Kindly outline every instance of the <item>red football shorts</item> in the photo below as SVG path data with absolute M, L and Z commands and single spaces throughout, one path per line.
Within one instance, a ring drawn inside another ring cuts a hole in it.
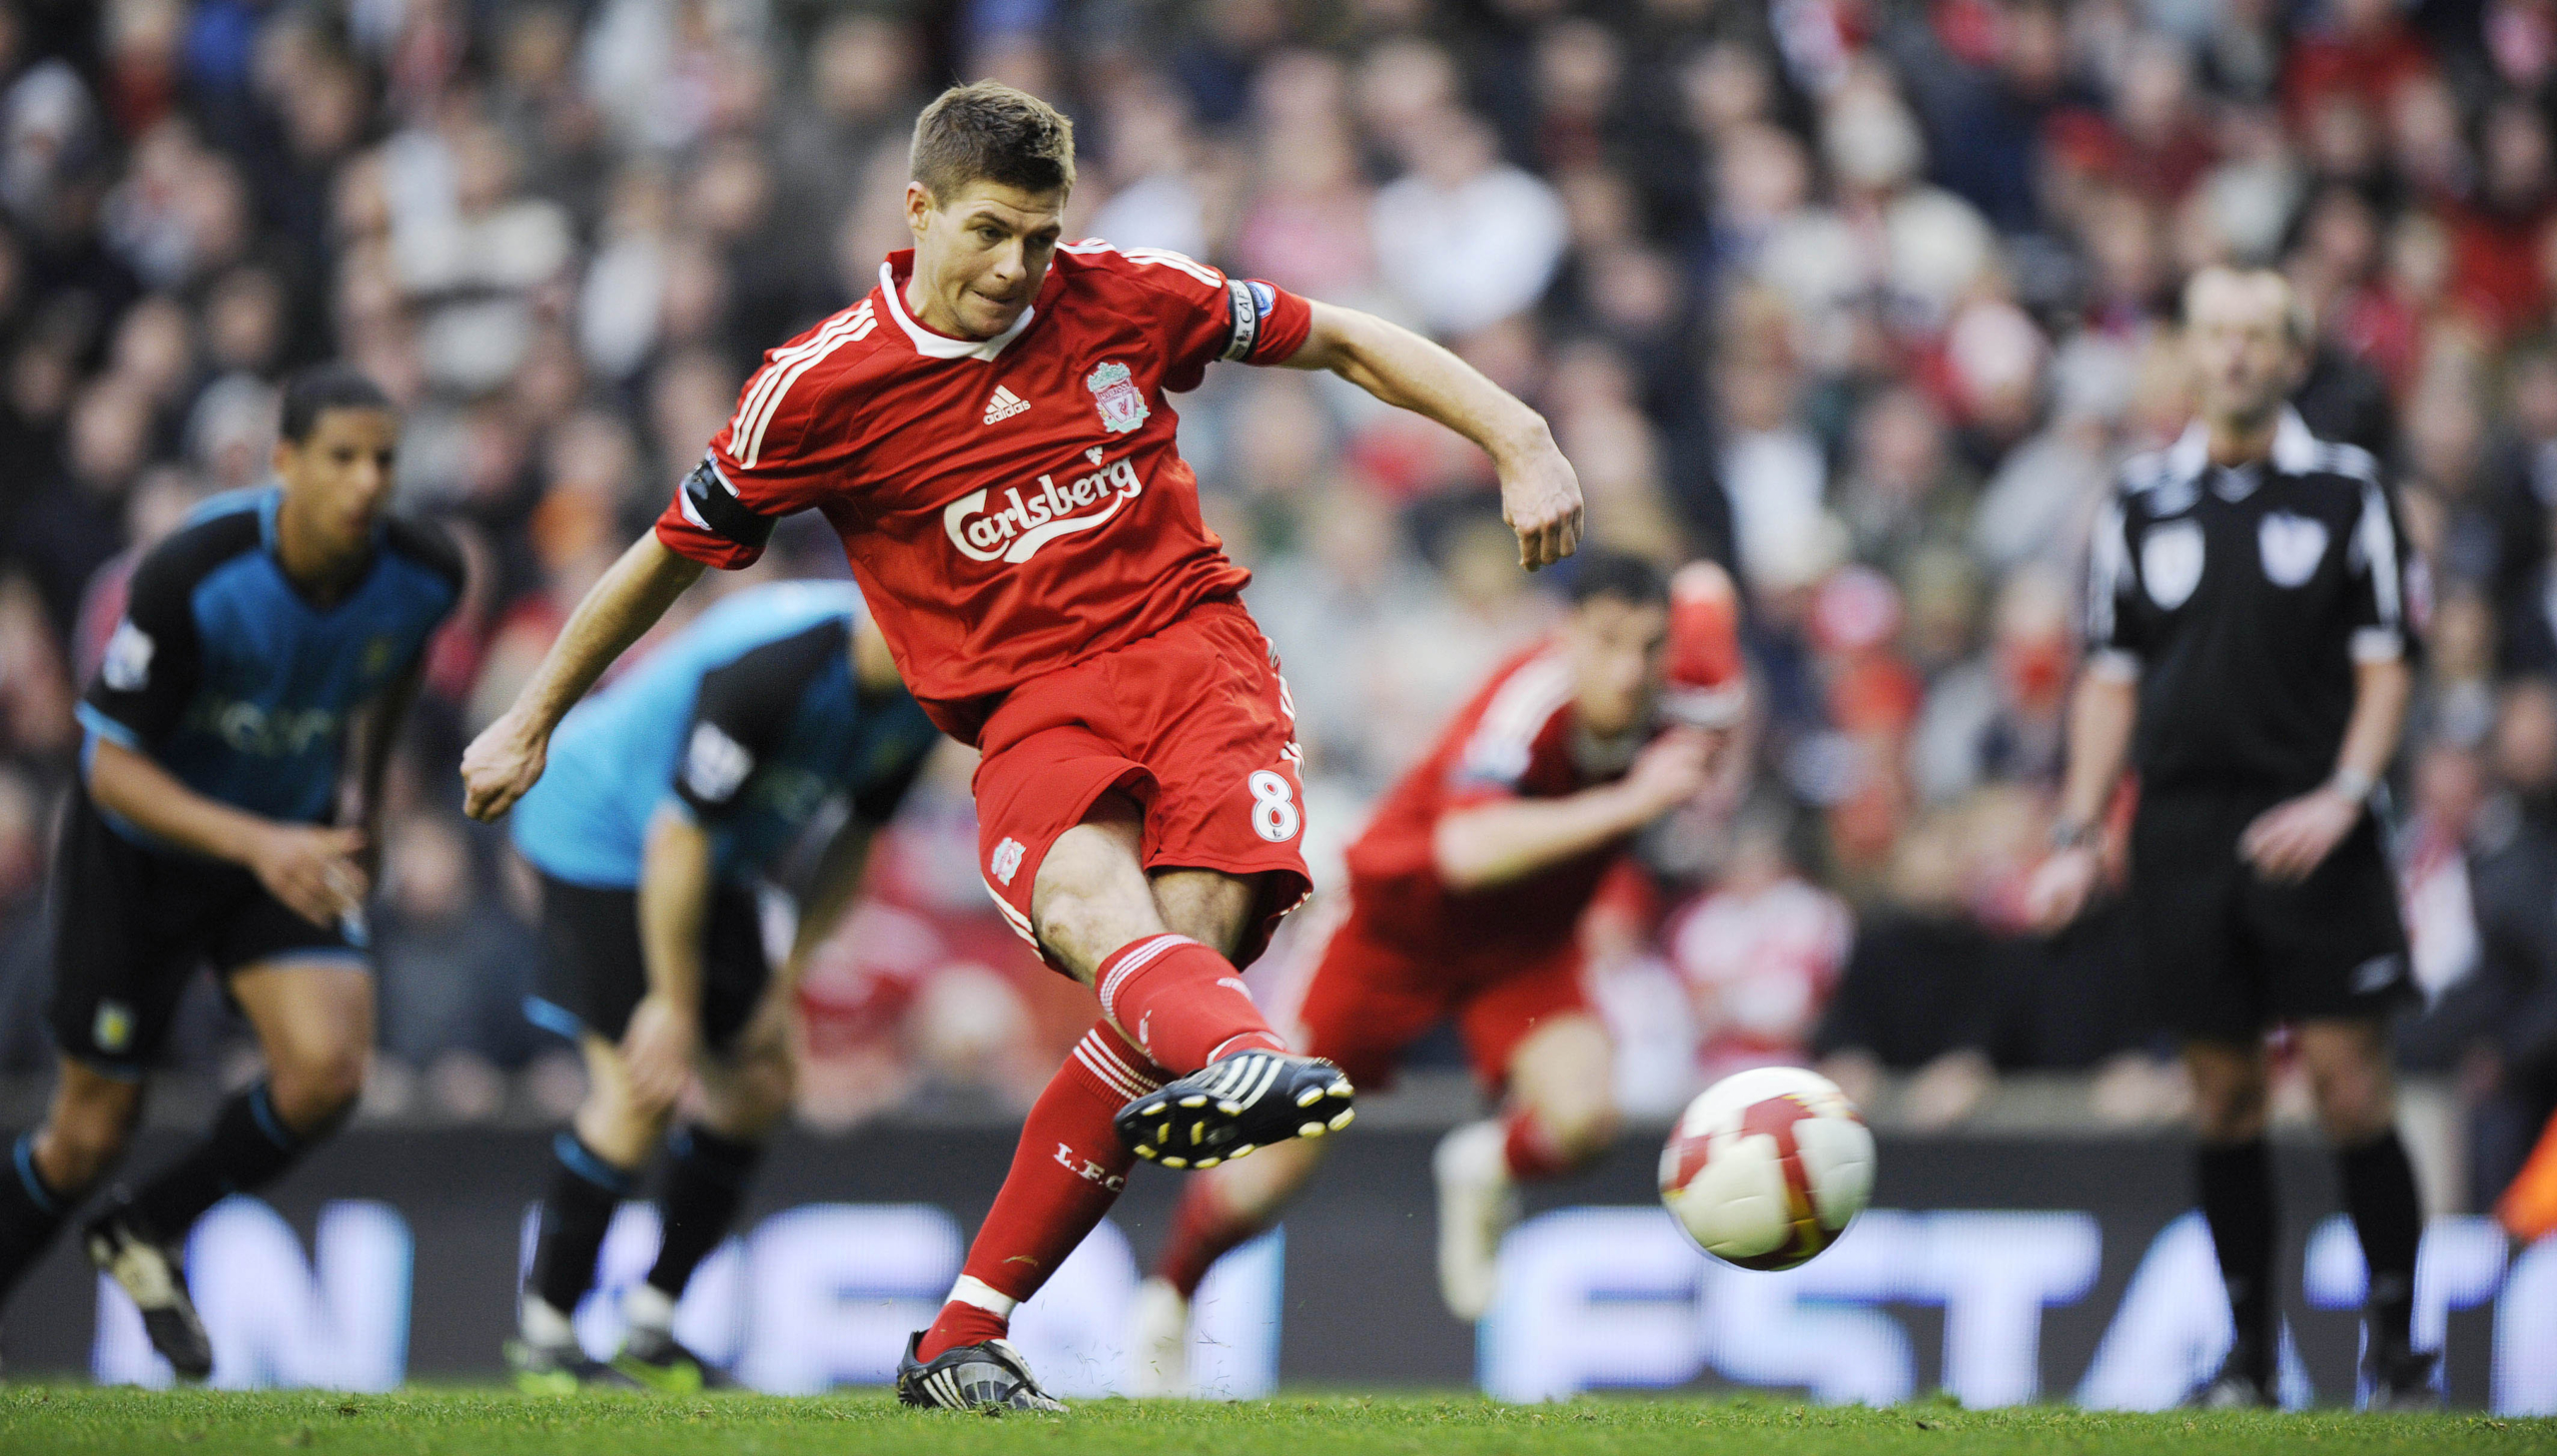
M 1531 1033 L 1555 1017 L 1590 1012 L 1581 979 L 1582 957 L 1576 939 L 1550 951 L 1513 958 L 1470 956 L 1461 968 L 1450 968 L 1455 958 L 1423 956 L 1379 935 L 1354 906 L 1321 949 L 1293 1017 L 1274 1016 L 1294 1051 L 1334 1061 L 1361 1092 L 1389 1087 L 1404 1050 L 1443 1019 L 1453 1018 L 1478 1081 L 1495 1093 L 1506 1085 L 1512 1054 Z
M 1023 684 L 1010 692 L 984 725 L 973 786 L 980 825 L 980 867 L 989 890 L 1012 927 L 1034 945 L 1032 892 L 1044 857 L 1058 836 L 1083 821 L 1101 796 L 1116 789 L 1141 803 L 1145 814 L 1141 856 L 1148 871 L 1189 867 L 1260 879 L 1261 899 L 1233 959 L 1240 968 L 1258 958 L 1278 922 L 1311 888 L 1302 857 L 1302 791 L 1291 709 L 1270 645 L 1240 602 L 1218 599 L 1200 605 L 1159 633 Z

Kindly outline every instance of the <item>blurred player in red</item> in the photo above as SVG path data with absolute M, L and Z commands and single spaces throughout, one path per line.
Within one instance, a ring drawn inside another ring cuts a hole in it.
M 1404 330 L 1154 250 L 1060 243 L 1075 164 L 1071 123 L 1036 97 L 990 82 L 945 91 L 917 120 L 905 208 L 916 247 L 884 261 L 877 290 L 768 356 L 658 523 L 590 591 L 517 701 L 464 754 L 467 808 L 482 819 L 500 814 L 540 776 L 549 733 L 597 675 L 709 566 L 737 568 L 756 560 L 779 515 L 815 508 L 833 525 L 906 684 L 942 729 L 982 750 L 976 779 L 982 874 L 1003 914 L 1054 966 L 1097 990 L 1102 1016 L 1031 1111 L 1014 1164 L 941 1316 L 910 1345 L 898 1385 L 909 1404 L 1056 1409 L 1004 1337 L 1013 1308 L 1034 1293 L 1113 1203 L 1136 1156 L 1197 1168 L 1348 1120 L 1352 1085 L 1332 1065 L 1288 1053 L 1237 976 L 1305 891 L 1298 753 L 1276 657 L 1237 597 L 1249 578 L 1202 522 L 1195 477 L 1178 452 L 1171 395 L 1196 387 L 1215 361 L 1324 369 L 1457 430 L 1489 453 L 1527 568 L 1571 554 L 1582 522 L 1579 486 L 1541 417 L 1445 351 Z M 650 1021 L 629 1037 L 695 1038 L 699 1029 Z
M 1612 1141 L 1611 1042 L 1581 988 L 1580 918 L 1639 830 L 1705 790 L 1744 697 L 1731 579 L 1710 562 L 1683 567 L 1672 584 L 1649 561 L 1605 550 L 1586 554 L 1573 578 L 1571 615 L 1556 635 L 1506 663 L 1441 733 L 1430 753 L 1389 791 L 1348 853 L 1348 912 L 1319 953 L 1293 1021 L 1293 1045 L 1337 1064 L 1363 1089 L 1383 1087 L 1404 1050 L 1443 1018 L 1456 1022 L 1479 1082 L 1505 1101 L 1501 1115 L 1454 1129 L 1437 1147 L 1440 1285 L 1452 1313 L 1478 1319 L 1493 1297 L 1493 1252 L 1515 1213 L 1515 1182 L 1563 1174 L 1596 1156 Z M 1322 1144 L 1300 1140 L 1189 1181 L 1162 1261 L 1136 1300 L 1131 1366 L 1138 1394 L 1183 1394 L 1190 1297 L 1218 1257 L 1269 1227 L 1316 1168 Z

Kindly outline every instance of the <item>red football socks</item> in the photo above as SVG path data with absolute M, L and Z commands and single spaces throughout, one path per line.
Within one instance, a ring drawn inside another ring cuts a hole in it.
M 1105 1016 L 1148 1058 L 1177 1077 L 1189 1075 L 1234 1052 L 1257 1046 L 1276 1051 L 1287 1050 L 1252 1000 L 1236 967 L 1212 949 L 1187 937 L 1168 933 L 1139 939 L 1113 953 L 1097 970 L 1096 987 Z
M 1159 1088 L 1168 1077 L 1105 1024 L 1097 1025 L 1076 1047 L 1029 1112 L 1011 1169 L 971 1248 L 958 1285 L 919 1345 L 919 1358 L 928 1361 L 951 1348 L 1003 1336 L 1014 1307 L 1033 1295 L 1108 1211 L 1118 1197 L 1133 1159 L 1114 1132 L 1113 1116 L 1125 1103 Z
M 1177 1207 L 1173 1226 L 1158 1267 L 1158 1274 L 1174 1285 L 1185 1299 L 1192 1297 L 1218 1258 L 1263 1232 L 1262 1222 L 1230 1209 L 1218 1191 L 1215 1177 L 1194 1174 L 1188 1179 Z
M 1514 1179 L 1528 1181 L 1556 1177 L 1572 1170 L 1573 1164 L 1555 1144 L 1551 1136 L 1528 1109 L 1517 1107 L 1504 1116 L 1504 1151 L 1508 1170 Z

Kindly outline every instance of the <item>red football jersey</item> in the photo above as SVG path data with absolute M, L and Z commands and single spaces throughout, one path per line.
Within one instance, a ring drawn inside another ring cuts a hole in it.
M 1250 580 L 1202 520 L 1195 475 L 1179 454 L 1170 394 L 1197 387 L 1210 362 L 1283 363 L 1310 332 L 1310 306 L 1264 283 L 1234 279 L 1176 253 L 1087 242 L 1061 248 L 1035 301 L 1006 334 L 981 342 L 944 337 L 910 317 L 903 298 L 912 251 L 890 255 L 871 294 L 768 356 L 742 391 L 737 410 L 656 523 L 669 549 L 716 567 L 737 568 L 756 559 L 777 516 L 814 507 L 832 523 L 908 686 L 946 732 L 971 743 L 1002 693 L 1039 674 L 1157 633 L 1201 600 L 1234 595 Z
M 1562 797 L 1621 777 L 1649 735 L 1637 733 L 1613 744 L 1592 742 L 1576 731 L 1571 662 L 1564 643 L 1549 640 L 1506 661 L 1442 732 L 1427 755 L 1382 797 L 1368 826 L 1346 852 L 1352 912 L 1375 934 L 1428 957 L 1461 980 L 1550 955 L 1570 941 L 1584 912 L 1630 836 L 1498 887 L 1462 893 L 1449 889 L 1437 874 L 1433 842 L 1439 820 L 1445 813 L 1499 799 Z

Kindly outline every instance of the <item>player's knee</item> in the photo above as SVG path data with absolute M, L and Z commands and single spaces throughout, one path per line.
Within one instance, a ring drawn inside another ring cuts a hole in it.
M 1141 861 L 1142 817 L 1136 806 L 1113 796 L 1095 807 L 1092 817 L 1056 838 L 1041 861 L 1033 889 L 1033 920 L 1040 940 L 1088 978 L 1097 962 L 1127 942 L 1165 929 Z
M 104 1177 L 121 1157 L 130 1136 L 134 1118 L 116 1108 L 102 1108 L 83 1114 L 65 1115 L 60 1107 L 35 1139 L 34 1153 L 42 1175 L 55 1189 L 68 1192 L 86 1191 Z
M 1092 866 L 1092 872 L 1064 878 L 1052 889 L 1043 870 L 1036 928 L 1041 940 L 1087 978 L 1107 955 L 1130 942 L 1166 930 L 1133 860 L 1123 868 L 1127 874 L 1117 877 Z
M 1594 1099 L 1589 1101 L 1556 1108 L 1549 1114 L 1540 1113 L 1556 1152 L 1565 1160 L 1575 1165 L 1586 1164 L 1604 1154 L 1615 1140 L 1621 1125 L 1620 1115 L 1610 1100 Z
M 755 1057 L 742 1065 L 731 1087 L 724 1090 L 719 1099 L 728 1104 L 720 1110 L 720 1130 L 730 1135 L 750 1138 L 762 1136 L 782 1120 L 794 1102 L 796 1088 L 795 1063 L 786 1053 L 776 1052 L 771 1055 Z
M 361 1097 L 370 1063 L 369 1048 L 351 1044 L 331 1044 L 299 1051 L 270 1067 L 270 1089 L 278 1112 L 296 1131 L 307 1132 L 322 1129 L 342 1118 Z
M 2348 1066 L 2328 1069 L 2313 1080 L 2320 1123 L 2330 1140 L 2346 1144 L 2362 1142 L 2393 1125 L 2394 1107 L 2390 1085 L 2383 1068 Z
M 2234 1079 L 2218 1081 L 2197 1080 L 2194 1091 L 2194 1119 L 2197 1132 L 2205 1141 L 2226 1142 L 2251 1139 L 2263 1129 L 2266 1111 L 2266 1091 L 2260 1081 Z

